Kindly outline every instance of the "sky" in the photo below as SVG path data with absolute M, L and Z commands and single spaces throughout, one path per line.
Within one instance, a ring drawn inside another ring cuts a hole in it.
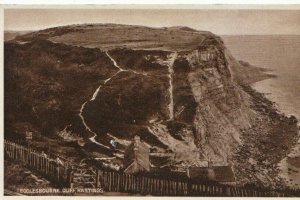
M 114 23 L 123 24 L 142 25 L 154 27 L 183 26 L 188 26 L 195 29 L 210 31 L 216 34 L 223 35 L 271 35 L 275 34 L 296 35 L 300 34 L 300 10 L 260 10 L 234 9 L 230 10 L 226 9 L 220 9 L 216 10 L 212 9 L 129 9 L 125 9 L 5 9 L 4 14 L 4 30 L 38 30 L 56 26 L 72 24 L 93 23 Z

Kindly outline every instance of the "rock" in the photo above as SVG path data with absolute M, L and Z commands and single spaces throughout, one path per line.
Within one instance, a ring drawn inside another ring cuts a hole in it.
M 257 160 L 256 162 L 253 158 L 249 158 L 248 161 L 251 165 L 257 165 Z
M 24 171 L 22 172 L 26 175 L 29 175 L 33 173 L 30 171 Z

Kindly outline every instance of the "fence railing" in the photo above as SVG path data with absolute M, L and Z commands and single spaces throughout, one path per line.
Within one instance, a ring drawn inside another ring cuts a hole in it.
M 23 146 L 6 140 L 4 142 L 4 147 L 6 154 L 7 155 L 11 158 L 22 162 L 28 166 L 28 167 L 36 170 L 48 179 L 62 186 L 68 185 L 69 181 L 69 167 L 63 163 L 62 162 L 61 160 L 57 159 L 50 158 L 47 154 L 41 153 L 37 151 L 32 148 Z
M 31 168 L 39 172 L 48 179 L 62 187 L 88 187 L 103 188 L 105 192 L 115 192 L 138 193 L 144 195 L 150 194 L 156 196 L 221 196 L 244 197 L 271 197 L 269 196 L 281 197 L 288 196 L 284 193 L 267 190 L 250 189 L 242 187 L 238 187 L 218 184 L 206 183 L 196 183 L 189 179 L 180 181 L 142 175 L 138 175 L 126 174 L 122 172 L 110 171 L 99 169 L 94 169 L 73 164 L 66 165 L 55 159 L 49 158 L 46 154 L 38 152 L 31 148 L 27 147 L 5 140 L 4 145 L 6 155 L 11 158 L 22 162 Z
M 278 197 L 282 197 L 286 196 L 286 194 L 273 191 L 256 190 L 240 187 L 231 186 L 225 185 L 214 185 L 210 183 L 194 183 L 190 180 L 181 181 L 150 177 L 138 175 L 125 174 L 120 172 L 98 170 L 99 177 L 102 179 L 99 184 L 104 188 L 104 191 L 115 192 L 138 193 L 144 195 L 150 194 L 156 196 L 213 196 L 220 197 L 224 196 L 237 197 L 268 197 L 273 196 Z

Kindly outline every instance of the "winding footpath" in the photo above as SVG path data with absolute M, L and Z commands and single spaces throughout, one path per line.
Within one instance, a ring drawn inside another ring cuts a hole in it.
M 130 70 L 121 68 L 116 62 L 110 55 L 106 50 L 106 54 L 110 59 L 113 63 L 115 67 L 117 67 L 119 70 L 119 72 L 125 71 L 135 73 L 136 74 L 148 76 L 148 74 L 147 73 L 139 72 L 138 72 L 134 70 Z
M 89 138 L 90 141 L 106 149 L 110 149 L 110 147 L 100 143 L 96 141 L 97 134 L 89 127 L 83 115 L 83 111 L 87 103 L 95 100 L 101 90 L 101 87 L 108 83 L 111 79 L 119 74 L 119 73 L 124 72 L 130 72 L 136 74 L 146 76 L 150 76 L 146 73 L 140 72 L 134 70 L 128 69 L 124 69 L 118 65 L 116 61 L 112 58 L 110 54 L 106 51 L 105 53 L 112 62 L 113 64 L 118 70 L 114 75 L 104 81 L 104 83 L 99 86 L 95 91 L 92 96 L 92 98 L 83 103 L 80 110 L 79 114 L 78 114 L 81 119 L 82 123 L 86 129 L 87 130 L 93 134 L 93 136 Z M 168 70 L 169 74 L 168 73 L 169 81 L 169 89 L 168 89 L 170 97 L 170 101 L 168 105 L 169 113 L 169 120 L 173 120 L 174 118 L 174 110 L 173 89 L 173 77 L 174 73 L 173 68 L 174 63 L 177 57 L 177 52 L 173 52 L 170 56 L 170 58 L 168 66 Z M 153 130 L 150 129 L 150 127 L 148 128 L 152 131 L 149 132 L 153 133 Z
M 88 126 L 83 115 L 83 111 L 87 103 L 95 100 L 98 95 L 100 91 L 101 87 L 111 80 L 112 78 L 116 76 L 121 72 L 130 72 L 141 75 L 148 76 L 148 74 L 146 73 L 139 72 L 132 70 L 126 70 L 120 67 L 116 62 L 110 55 L 106 50 L 106 54 L 108 57 L 112 62 L 115 67 L 119 69 L 114 75 L 109 78 L 105 80 L 104 79 L 104 84 L 100 85 L 95 91 L 93 94 L 91 99 L 83 103 L 80 110 L 79 114 L 78 114 L 81 119 L 83 125 L 85 126 L 86 130 L 87 130 L 93 134 L 93 136 L 89 138 L 90 141 L 106 149 L 110 149 L 111 148 L 107 146 L 100 143 L 96 141 L 97 134 Z

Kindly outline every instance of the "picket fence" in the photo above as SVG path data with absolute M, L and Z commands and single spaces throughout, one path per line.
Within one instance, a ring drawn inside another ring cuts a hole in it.
M 40 173 L 45 177 L 53 182 L 62 186 L 68 185 L 69 181 L 69 168 L 67 165 L 63 165 L 59 163 L 56 159 L 50 158 L 47 154 L 41 153 L 30 147 L 26 147 L 6 140 L 4 142 L 4 146 L 6 155 L 13 159 L 20 161 L 27 165 L 30 168 L 36 170 Z
M 122 172 L 103 170 L 105 169 L 95 169 L 88 167 L 79 166 L 75 164 L 62 164 L 55 159 L 49 158 L 46 154 L 38 152 L 31 148 L 27 147 L 6 140 L 4 141 L 5 153 L 9 158 L 20 161 L 27 165 L 31 169 L 35 170 L 48 179 L 60 187 L 68 187 L 75 188 L 80 187 L 99 188 L 103 188 L 105 192 L 135 193 L 144 195 L 163 196 L 219 196 L 242 197 L 281 197 L 290 196 L 285 193 L 267 190 L 252 189 L 218 184 L 216 183 L 197 183 L 189 179 L 183 180 L 173 180 L 142 175 L 138 175 L 126 174 Z

